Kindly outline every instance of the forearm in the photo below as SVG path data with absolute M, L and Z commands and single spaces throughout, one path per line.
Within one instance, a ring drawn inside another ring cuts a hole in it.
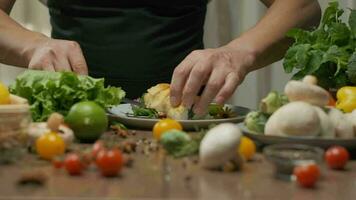
M 29 62 L 31 51 L 28 47 L 35 43 L 39 40 L 45 37 L 45 36 L 39 33 L 33 32 L 26 29 L 9 17 L 4 11 L 0 9 L 0 62 L 3 63 L 23 67 L 28 67 Z
M 298 27 L 309 28 L 317 25 L 320 19 L 320 6 L 316 0 L 275 0 L 269 8 L 265 16 L 251 29 L 243 34 L 238 38 L 227 45 L 234 49 L 250 51 L 254 58 L 253 65 L 251 65 L 247 71 L 251 71 L 263 67 L 276 61 L 282 58 L 289 45 L 291 44 L 291 40 L 285 37 L 287 31 L 294 27 Z

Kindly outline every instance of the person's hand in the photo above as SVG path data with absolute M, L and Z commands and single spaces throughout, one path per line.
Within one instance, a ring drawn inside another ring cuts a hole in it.
M 248 72 L 254 61 L 254 56 L 246 50 L 237 50 L 226 46 L 217 49 L 195 50 L 182 61 L 176 68 L 173 74 L 170 91 L 171 103 L 173 106 L 177 106 L 182 103 L 185 107 L 190 108 L 194 105 L 193 110 L 196 114 L 201 115 L 205 114 L 208 106 L 213 101 L 219 104 L 223 104 L 227 99 L 231 97 L 239 84 L 241 83 Z M 205 87 L 200 97 L 198 95 L 202 87 Z
M 28 57 L 28 69 L 33 69 L 51 71 L 72 71 L 78 74 L 84 75 L 88 75 L 88 70 L 86 62 L 81 49 L 78 43 L 74 41 L 60 40 L 43 37 L 38 40 L 29 48 L 31 48 L 30 52 L 32 53 Z

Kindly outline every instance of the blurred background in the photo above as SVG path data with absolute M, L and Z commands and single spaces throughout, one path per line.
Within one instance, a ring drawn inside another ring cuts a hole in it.
M 243 32 L 247 30 L 255 24 L 261 16 L 263 16 L 266 9 L 260 1 L 256 0 L 212 0 L 209 4 L 208 9 L 208 13 L 206 17 L 205 38 L 205 43 L 206 47 L 217 47 L 225 44 L 232 39 L 237 37 Z M 248 75 L 243 83 L 237 90 L 231 101 L 233 104 L 255 108 L 259 100 L 271 90 L 282 91 L 285 84 L 289 79 L 290 75 L 284 73 L 281 61 L 260 70 L 253 72 Z M 17 0 L 11 14 L 14 19 L 27 28 L 32 30 L 41 32 L 50 36 L 51 28 L 49 22 L 49 17 L 47 8 L 37 0 Z M 7 66 L 0 64 L 0 81 L 10 84 L 23 69 L 11 66 Z M 342 8 L 356 8 L 356 0 L 339 0 Z M 323 10 L 327 5 L 330 0 L 319 0 Z

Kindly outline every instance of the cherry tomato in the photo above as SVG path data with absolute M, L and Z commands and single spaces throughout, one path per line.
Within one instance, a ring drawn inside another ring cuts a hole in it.
M 306 164 L 300 165 L 295 167 L 293 172 L 299 184 L 300 185 L 304 187 L 309 187 L 307 188 L 313 187 L 320 176 L 320 171 L 319 167 L 316 164 L 312 163 L 310 164 Z
M 92 157 L 95 159 L 96 158 L 98 153 L 100 150 L 104 149 L 104 143 L 102 141 L 98 140 L 93 144 L 92 151 Z
M 57 133 L 53 132 L 49 132 L 39 137 L 36 141 L 36 150 L 40 157 L 44 159 L 51 160 L 53 157 L 62 155 L 65 151 L 65 143 L 64 141 Z
M 71 153 L 66 156 L 64 163 L 65 168 L 70 175 L 80 175 L 82 172 L 84 168 L 84 166 L 82 162 L 81 163 L 81 158 L 78 154 L 74 153 Z
M 237 151 L 247 160 L 251 160 L 254 155 L 256 152 L 256 146 L 254 142 L 250 139 L 247 137 L 243 136 L 241 139 L 241 141 Z
M 338 146 L 333 146 L 328 149 L 325 154 L 325 159 L 328 165 L 331 169 L 343 169 L 347 163 L 350 157 L 349 153 L 344 147 Z
M 52 164 L 54 168 L 59 169 L 63 167 L 64 166 L 64 162 L 62 158 L 58 157 L 56 157 L 52 159 Z
M 163 133 L 169 130 L 175 129 L 178 130 L 183 130 L 183 129 L 182 125 L 178 122 L 172 119 L 162 119 L 155 124 L 153 128 L 153 135 L 156 140 L 159 140 Z
M 116 176 L 120 171 L 123 165 L 123 158 L 122 154 L 120 150 L 116 149 L 106 150 L 104 149 L 100 151 L 99 152 L 96 159 L 96 164 L 97 166 L 100 170 L 102 175 L 105 176 Z

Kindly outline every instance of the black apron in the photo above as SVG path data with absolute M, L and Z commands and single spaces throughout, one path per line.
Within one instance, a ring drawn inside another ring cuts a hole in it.
M 203 48 L 203 29 L 207 0 L 48 0 L 48 6 L 50 12 L 53 38 L 77 41 L 81 46 L 89 68 L 89 74 L 94 77 L 105 77 L 107 84 L 122 87 L 127 93 L 130 98 L 139 97 L 150 87 L 158 83 L 169 82 L 175 67 L 193 50 Z

